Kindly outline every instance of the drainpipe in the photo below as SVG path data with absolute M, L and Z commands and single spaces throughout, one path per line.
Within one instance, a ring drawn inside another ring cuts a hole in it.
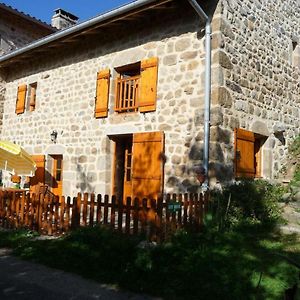
M 206 60 L 205 67 L 205 98 L 204 103 L 205 107 L 204 114 L 204 144 L 203 161 L 203 165 L 205 172 L 205 181 L 203 184 L 203 189 L 208 191 L 209 187 L 209 180 L 208 176 L 209 168 L 209 154 L 210 132 L 210 114 L 211 92 L 211 35 L 212 31 L 211 26 L 211 20 L 208 16 L 203 10 L 196 0 L 188 0 L 188 1 L 200 17 L 202 19 L 206 22 L 205 29 L 205 47 L 206 51 L 205 60 Z

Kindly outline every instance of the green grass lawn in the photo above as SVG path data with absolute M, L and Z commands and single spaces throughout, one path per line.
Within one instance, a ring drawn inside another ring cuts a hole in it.
M 300 248 L 299 237 L 292 235 L 283 235 L 271 229 L 256 225 L 248 225 L 224 232 L 211 230 L 198 234 L 179 232 L 171 238 L 169 242 L 153 247 L 140 247 L 141 238 L 129 238 L 99 227 L 82 229 L 73 232 L 61 238 L 53 240 L 35 240 L 32 233 L 25 231 L 0 231 L 0 247 L 11 247 L 17 256 L 53 267 L 77 273 L 83 276 L 105 283 L 116 284 L 123 288 L 138 292 L 142 292 L 163 297 L 167 299 L 282 299 L 285 290 L 299 281 L 299 270 L 295 265 L 300 263 Z

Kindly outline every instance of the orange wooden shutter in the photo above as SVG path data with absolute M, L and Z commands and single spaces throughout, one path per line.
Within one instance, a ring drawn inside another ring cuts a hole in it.
M 95 116 L 96 118 L 100 118 L 107 117 L 108 113 L 108 104 L 109 96 L 110 76 L 110 70 L 108 69 L 98 72 L 97 77 L 96 97 L 95 100 Z
M 164 145 L 164 136 L 163 132 L 152 132 L 150 133 L 138 133 L 133 135 L 133 154 L 132 177 L 132 183 L 133 197 L 137 197 L 141 199 L 143 197 L 151 198 L 156 199 L 161 192 L 162 194 L 163 176 L 163 167 Z
M 36 165 L 37 168 L 35 172 L 35 176 L 30 178 L 30 193 L 38 193 L 39 191 L 39 187 L 40 185 L 44 185 L 45 181 L 45 156 L 43 155 L 33 155 L 32 158 L 35 161 Z
M 16 105 L 16 114 L 20 114 L 24 113 L 25 107 L 25 101 L 26 97 L 27 85 L 23 84 L 25 85 L 19 85 L 18 87 L 18 91 Z
M 158 66 L 158 58 L 154 57 L 156 58 L 152 58 L 145 60 L 141 61 L 141 79 L 139 103 L 139 108 L 140 112 L 148 112 L 156 110 L 157 88 Z
M 255 137 L 253 132 L 248 131 L 241 129 L 235 129 L 235 171 L 237 177 L 255 177 L 255 158 L 254 151 Z

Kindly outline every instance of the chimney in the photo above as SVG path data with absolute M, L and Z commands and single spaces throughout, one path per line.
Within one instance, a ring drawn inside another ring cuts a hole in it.
M 55 13 L 52 18 L 51 20 L 51 24 L 54 28 L 55 27 L 60 30 L 71 26 L 76 24 L 79 18 L 76 16 L 62 9 L 59 8 L 54 11 Z

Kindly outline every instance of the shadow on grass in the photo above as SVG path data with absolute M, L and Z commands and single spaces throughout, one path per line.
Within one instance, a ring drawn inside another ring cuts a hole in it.
M 169 242 L 155 247 L 139 247 L 141 239 L 137 238 L 129 238 L 100 227 L 81 229 L 57 240 L 34 240 L 26 231 L 8 232 L 0 232 L 0 245 L 14 247 L 14 253 L 20 257 L 45 264 L 49 266 L 77 273 L 84 276 L 104 283 L 117 284 L 121 287 L 138 292 L 142 292 L 162 296 L 166 299 L 282 299 L 285 290 L 294 285 L 299 279 L 299 270 L 296 265 L 300 260 L 300 247 L 298 237 L 294 235 L 283 235 L 273 230 L 256 225 L 248 225 L 223 233 L 212 230 L 198 234 L 179 232 L 173 236 Z

